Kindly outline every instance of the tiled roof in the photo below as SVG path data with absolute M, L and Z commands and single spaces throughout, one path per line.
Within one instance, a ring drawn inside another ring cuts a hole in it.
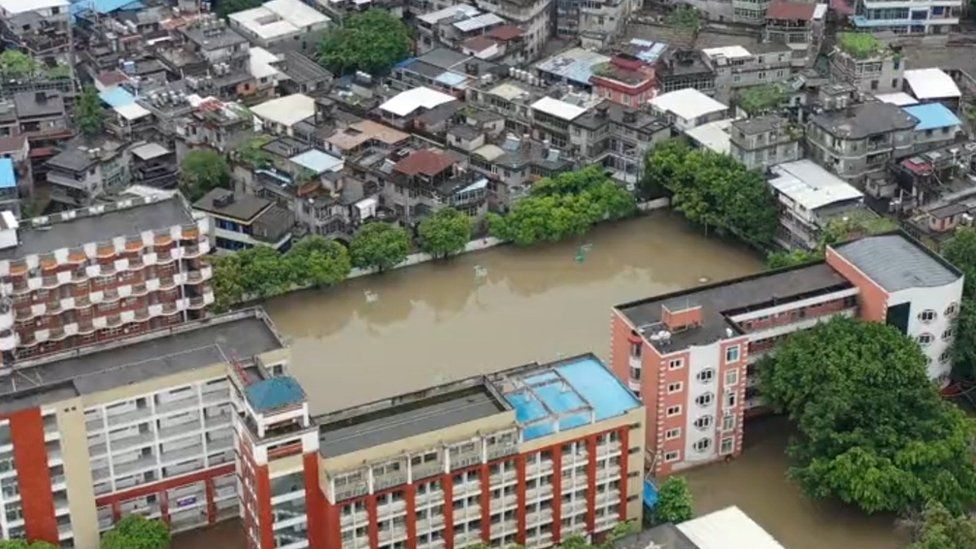
M 455 159 L 451 156 L 445 153 L 428 149 L 424 149 L 412 153 L 395 164 L 395 170 L 406 175 L 414 175 L 421 174 L 429 176 L 434 176 L 442 172 L 447 169 L 455 163 Z
M 778 19 L 801 20 L 809 21 L 813 18 L 816 7 L 816 3 L 807 3 L 778 0 L 773 2 L 767 7 L 766 19 Z

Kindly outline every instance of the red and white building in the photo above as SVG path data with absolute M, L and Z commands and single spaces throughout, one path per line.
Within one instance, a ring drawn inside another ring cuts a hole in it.
M 632 56 L 616 55 L 607 62 L 599 65 L 590 80 L 594 93 L 599 97 L 608 99 L 619 104 L 638 109 L 655 97 L 658 88 L 653 67 Z
M 611 368 L 645 403 L 647 413 L 646 446 L 654 475 L 661 475 L 738 455 L 742 450 L 744 417 L 762 405 L 755 391 L 754 362 L 791 334 L 838 315 L 891 324 L 918 342 L 928 358 L 928 376 L 944 384 L 949 378 L 954 321 L 962 295 L 963 275 L 955 268 L 904 234 L 889 234 L 865 238 L 828 248 L 823 262 L 755 275 L 619 305 L 612 312 Z

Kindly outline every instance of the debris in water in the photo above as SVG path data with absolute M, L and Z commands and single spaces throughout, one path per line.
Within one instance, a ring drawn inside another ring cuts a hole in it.
M 367 303 L 373 303 L 377 301 L 379 297 L 377 293 L 373 291 L 369 290 L 364 291 L 365 298 Z

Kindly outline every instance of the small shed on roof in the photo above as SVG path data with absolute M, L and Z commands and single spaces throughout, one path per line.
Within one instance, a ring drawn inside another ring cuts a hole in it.
M 303 404 L 306 398 L 304 391 L 296 380 L 289 376 L 281 376 L 262 380 L 247 386 L 245 390 L 246 397 L 252 408 L 260 412 L 265 412 Z
M 915 97 L 922 101 L 929 99 L 936 99 L 959 98 L 962 94 L 953 79 L 945 72 L 937 68 L 925 68 L 925 69 L 904 70 L 904 78 Z

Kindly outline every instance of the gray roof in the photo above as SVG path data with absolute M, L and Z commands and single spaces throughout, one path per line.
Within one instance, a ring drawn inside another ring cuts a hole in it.
M 702 326 L 673 334 L 668 344 L 658 343 L 659 349 L 669 353 L 694 345 L 708 344 L 726 336 L 726 329 L 733 327 L 726 319 L 725 315 L 733 311 L 795 300 L 828 290 L 851 287 L 851 283 L 823 261 L 815 264 L 775 271 L 717 283 L 704 287 L 687 290 L 617 306 L 633 325 L 639 328 L 662 322 L 662 305 L 673 311 L 698 306 L 702 306 Z
M 674 523 L 665 523 L 635 534 L 629 535 L 613 542 L 612 546 L 616 549 L 699 549 L 698 545 L 690 540 Z
M 295 51 L 288 51 L 283 54 L 283 59 L 277 63 L 278 68 L 296 82 L 302 84 L 331 80 L 333 74 L 311 59 L 299 52 Z
M 82 211 L 73 219 L 36 227 L 21 224 L 18 234 L 19 242 L 17 246 L 0 250 L 0 260 L 20 258 L 30 254 L 43 254 L 62 248 L 69 248 L 92 242 L 106 242 L 116 237 L 140 235 L 144 231 L 162 229 L 177 225 L 185 225 L 193 222 L 193 218 L 178 195 L 171 198 L 125 208 L 107 210 L 102 213 L 84 215 Z
M 913 128 L 918 124 L 919 120 L 905 112 L 902 108 L 891 104 L 880 102 L 871 102 L 856 105 L 850 109 L 828 112 L 814 116 L 812 122 L 826 131 L 838 137 L 849 139 L 862 139 L 867 137 L 897 130 L 904 130 Z
M 901 234 L 889 234 L 864 238 L 835 247 L 836 252 L 856 267 L 887 291 L 892 292 L 917 287 L 934 287 L 947 285 L 961 279 L 961 274 L 956 269 L 920 244 Z
M 44 91 L 45 92 L 34 92 L 21 92 L 14 95 L 14 102 L 17 114 L 19 118 L 43 116 L 55 116 L 64 114 L 64 104 L 62 96 L 59 92 Z
M 590 109 L 572 121 L 570 125 L 579 125 L 592 130 L 597 129 L 610 122 L 638 131 L 659 131 L 668 127 L 668 123 L 661 118 L 646 111 L 629 108 L 621 104 L 606 100 L 596 107 Z M 630 113 L 633 117 L 632 121 L 625 121 L 625 113 Z M 605 108 L 605 116 L 600 113 L 600 108 Z
M 271 205 L 272 201 L 251 195 L 235 196 L 234 192 L 228 189 L 215 188 L 210 191 L 193 204 L 193 208 L 244 221 L 250 221 Z M 214 200 L 226 196 L 234 196 L 234 201 L 225 206 L 218 206 L 214 204 Z
M 776 129 L 786 127 L 789 122 L 783 117 L 778 115 L 771 114 L 750 118 L 740 119 L 732 122 L 732 127 L 747 135 L 752 135 L 767 132 Z
M 398 404 L 340 420 L 320 425 L 320 452 L 327 457 L 341 455 L 445 428 L 497 414 L 507 409 L 482 382 L 472 387 Z M 324 420 L 329 422 L 329 417 L 325 415 Z
M 31 404 L 36 405 L 53 402 L 76 395 L 89 394 L 223 362 L 227 356 L 235 355 L 243 360 L 284 346 L 271 326 L 256 308 L 240 313 L 235 313 L 149 334 L 148 339 L 134 343 L 120 342 L 116 345 L 84 348 L 75 352 L 68 358 L 45 361 L 24 368 L 0 379 L 0 413 L 6 413 Z
M 86 150 L 82 150 L 76 145 L 70 145 L 47 161 L 46 165 L 50 167 L 56 167 L 75 172 L 83 172 L 99 162 L 101 158 L 93 158 Z
M 181 28 L 182 33 L 189 39 L 195 43 L 204 50 L 214 50 L 241 44 L 247 44 L 247 40 L 241 35 L 229 27 L 224 27 L 217 29 L 205 29 L 199 25 L 188 27 Z

